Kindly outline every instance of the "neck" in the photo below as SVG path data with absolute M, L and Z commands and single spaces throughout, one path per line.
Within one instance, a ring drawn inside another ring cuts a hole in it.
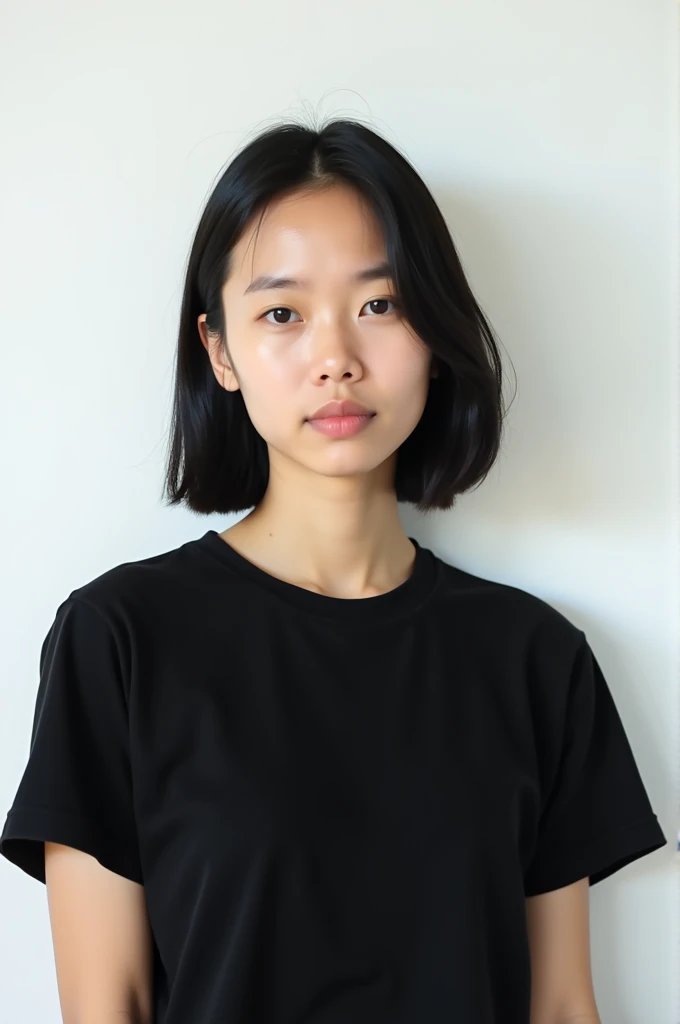
M 302 487 L 276 470 L 271 472 L 267 491 L 261 503 L 250 513 L 221 535 L 229 544 L 251 561 L 279 578 L 319 593 L 346 598 L 370 597 L 394 589 L 411 574 L 415 551 L 400 522 L 394 490 L 384 471 L 352 477 L 332 477 L 314 474 L 314 486 Z

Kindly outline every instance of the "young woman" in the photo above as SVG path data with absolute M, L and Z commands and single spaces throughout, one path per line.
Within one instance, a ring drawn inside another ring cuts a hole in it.
M 120 1019 L 167 1024 L 549 1024 L 598 1021 L 589 960 L 588 887 L 665 843 L 607 684 L 584 632 L 534 594 L 457 569 L 403 532 L 397 502 L 443 510 L 486 477 L 499 452 L 503 416 L 501 363 L 493 335 L 468 285 L 442 215 L 416 170 L 387 141 L 359 122 L 335 120 L 318 129 L 290 123 L 268 129 L 245 146 L 224 172 L 205 208 L 191 250 L 182 305 L 166 496 L 199 513 L 251 512 L 221 534 L 212 529 L 172 550 L 114 567 L 66 596 L 44 641 L 30 755 L 2 833 L 0 852 L 47 887 L 61 1007 L 66 1024 L 109 1024 Z

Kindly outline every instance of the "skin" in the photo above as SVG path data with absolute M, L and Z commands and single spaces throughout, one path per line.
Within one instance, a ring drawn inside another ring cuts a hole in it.
M 372 212 L 349 186 L 334 185 L 311 193 L 295 193 L 271 203 L 260 223 L 252 223 L 234 249 L 232 271 L 222 290 L 228 346 L 207 333 L 204 313 L 196 323 L 217 380 L 228 391 L 240 390 L 250 418 L 269 448 L 270 482 L 260 506 L 220 535 L 240 553 L 272 575 L 317 593 L 351 599 L 373 596 L 394 589 L 411 574 L 415 551 L 400 523 L 393 483 L 397 449 L 417 425 L 425 405 L 433 369 L 430 351 L 403 320 L 390 300 L 397 298 L 389 277 L 360 282 L 353 275 L 385 261 L 384 241 Z M 112 873 L 86 853 L 57 844 L 45 843 L 46 879 L 62 1014 L 65 1024 L 115 1024 L 122 1020 L 151 1023 L 151 937 L 142 886 Z M 559 890 L 526 899 L 532 970 L 532 1024 L 599 1024 L 590 971 L 587 878 Z M 363 433 L 340 439 L 318 434 L 305 420 L 330 399 L 355 398 L 377 414 Z M 246 292 L 253 279 L 265 274 L 302 280 L 305 284 Z
M 45 874 L 60 1007 L 64 1024 L 152 1024 L 152 943 L 143 886 L 106 869 L 92 856 L 82 851 L 56 843 L 45 842 Z
M 526 899 L 527 925 L 532 965 L 531 1024 L 600 1024 L 591 974 L 589 920 L 589 879 L 586 877 L 566 887 Z
M 432 353 L 397 313 L 393 284 L 385 277 L 359 284 L 352 280 L 354 273 L 385 261 L 384 241 L 372 214 L 349 187 L 337 186 L 309 194 L 294 194 L 270 205 L 259 227 L 256 219 L 233 250 L 233 270 L 223 289 L 228 349 L 206 333 L 204 313 L 198 319 L 198 328 L 218 382 L 228 391 L 240 390 L 250 418 L 269 448 L 270 484 L 261 505 L 222 534 L 229 544 L 269 573 L 316 592 L 337 597 L 363 598 L 391 590 L 410 575 L 415 552 L 401 525 L 393 485 L 397 449 L 419 423 L 426 401 L 431 373 Z M 340 439 L 318 434 L 304 420 L 330 399 L 355 398 L 377 414 L 360 434 Z M 253 280 L 264 273 L 304 280 L 306 285 L 244 293 Z M 277 323 L 272 308 L 288 308 L 287 323 Z M 369 303 L 392 296 L 392 300 L 373 307 Z

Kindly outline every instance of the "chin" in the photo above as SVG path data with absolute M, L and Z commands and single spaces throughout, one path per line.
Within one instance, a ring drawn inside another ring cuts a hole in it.
M 356 452 L 352 453 L 340 451 L 333 453 L 333 457 L 322 459 L 309 466 L 310 469 L 323 475 L 334 477 L 347 477 L 362 476 L 374 472 L 397 453 L 390 451 L 378 454 L 367 452 L 361 454 Z

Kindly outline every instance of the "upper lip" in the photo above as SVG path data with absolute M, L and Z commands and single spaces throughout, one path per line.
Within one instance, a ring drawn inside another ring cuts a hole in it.
M 317 409 L 315 413 L 308 417 L 309 420 L 338 416 L 361 415 L 373 415 L 373 411 L 355 401 L 351 400 L 338 401 L 334 400 Z

